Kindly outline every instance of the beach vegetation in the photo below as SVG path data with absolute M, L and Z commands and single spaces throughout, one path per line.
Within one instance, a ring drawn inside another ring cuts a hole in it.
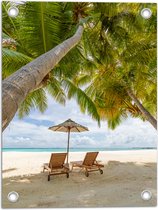
M 56 101 L 64 105 L 67 99 L 75 98 L 79 105 L 82 112 L 87 113 L 100 124 L 100 120 L 104 120 L 108 121 L 108 126 L 113 129 L 129 116 L 141 118 L 143 120 L 147 120 L 156 128 L 156 36 L 156 4 L 124 3 L 117 3 L 49 2 L 29 2 L 19 6 L 20 12 L 18 18 L 12 18 L 7 15 L 8 2 L 2 2 L 3 18 L 3 38 L 2 42 L 3 68 L 2 74 L 3 80 L 2 86 L 3 94 L 3 102 L 2 106 L 3 118 L 3 129 L 5 129 L 12 119 L 17 111 L 21 118 L 29 114 L 32 108 L 36 108 L 43 112 L 47 109 L 47 94 L 51 95 Z M 149 7 L 152 11 L 152 17 L 146 21 L 141 17 L 140 12 L 145 7 Z

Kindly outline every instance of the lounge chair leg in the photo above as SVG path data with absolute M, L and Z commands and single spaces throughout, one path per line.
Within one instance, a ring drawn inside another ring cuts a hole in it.
M 85 173 L 86 177 L 90 176 L 89 175 L 88 171 L 87 169 Z
M 50 181 L 50 175 L 48 175 L 48 181 Z
M 101 169 L 99 169 L 101 175 L 102 173 L 103 175 L 103 170 Z
M 69 173 L 66 174 L 67 178 L 69 178 Z

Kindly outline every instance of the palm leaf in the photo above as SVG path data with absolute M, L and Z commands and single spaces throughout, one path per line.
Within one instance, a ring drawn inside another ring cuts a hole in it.
M 17 51 L 5 48 L 2 48 L 2 55 L 3 61 L 2 59 L 3 74 L 3 78 L 6 78 L 7 77 L 15 71 L 19 69 L 21 67 L 25 65 L 33 59 L 28 56 L 22 53 L 18 52 Z
M 61 82 L 58 81 L 55 77 L 51 77 L 48 82 L 47 87 L 46 85 L 46 89 L 48 92 L 55 100 L 56 101 L 64 105 L 65 103 L 65 99 L 66 101 L 65 97 L 66 97 L 63 88 L 62 90 Z
M 68 94 L 68 98 L 71 99 L 71 98 L 75 98 L 79 105 L 81 110 L 83 113 L 87 113 L 92 116 L 93 119 L 97 120 L 99 125 L 100 125 L 100 118 L 95 105 L 93 101 L 85 94 L 85 92 L 73 84 L 70 80 L 66 79 L 65 78 L 62 82 L 65 89 Z
M 44 90 L 43 89 L 39 89 L 31 93 L 26 97 L 25 101 L 23 101 L 18 110 L 18 114 L 19 118 L 23 118 L 25 115 L 29 115 L 29 114 L 31 110 L 31 109 L 35 109 L 35 108 L 39 110 L 40 112 L 44 112 L 46 110 L 47 106 L 47 98 Z

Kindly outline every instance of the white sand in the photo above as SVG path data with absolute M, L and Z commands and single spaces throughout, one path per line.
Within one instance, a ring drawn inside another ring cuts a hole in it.
M 33 152 L 35 153 L 23 152 L 25 153 L 17 152 L 4 152 L 2 157 L 3 169 L 3 194 L 2 204 L 4 208 L 32 208 L 30 207 L 41 208 L 68 207 L 112 207 L 119 206 L 117 207 L 126 206 L 156 206 L 156 170 L 157 150 L 138 150 L 136 151 L 124 151 L 100 152 L 98 158 L 100 160 L 105 164 L 103 176 L 98 172 L 90 173 L 89 177 L 86 177 L 84 173 L 78 170 L 71 172 L 68 180 L 65 175 L 57 176 L 52 176 L 50 182 L 47 181 L 47 173 L 41 173 L 42 169 L 42 164 L 49 161 L 50 153 L 40 152 L 41 153 Z M 11 191 L 15 191 L 19 193 L 20 197 L 17 203 L 10 203 L 7 199 L 7 194 Z M 152 199 L 149 201 L 143 201 L 140 196 L 141 192 L 146 189 L 150 190 L 152 193 Z M 85 153 L 75 152 L 77 153 L 70 153 L 70 161 L 83 160 Z

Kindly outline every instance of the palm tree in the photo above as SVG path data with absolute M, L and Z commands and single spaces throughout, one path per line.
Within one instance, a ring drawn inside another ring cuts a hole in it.
M 78 44 L 81 39 L 84 28 L 83 25 L 83 19 L 86 15 L 86 13 L 90 8 L 89 4 L 85 3 L 68 4 L 66 3 L 33 3 L 28 3 L 24 6 L 20 17 L 15 22 L 10 18 L 8 22 L 14 27 L 14 31 L 17 35 L 17 40 L 19 51 L 24 51 L 19 53 L 15 52 L 17 51 L 12 52 L 11 49 L 4 50 L 5 55 L 10 53 L 15 54 L 16 57 L 20 56 L 29 59 L 40 56 L 24 66 L 10 76 L 3 80 L 3 128 L 4 130 L 15 114 L 18 109 L 20 105 L 28 95 L 30 93 L 32 93 L 30 97 L 25 101 L 28 106 L 26 107 L 32 106 L 32 103 L 35 98 L 40 99 L 39 94 L 35 97 L 35 92 L 40 88 L 44 86 L 48 81 L 48 90 L 52 89 L 53 83 L 51 82 L 55 81 L 55 77 L 50 77 L 50 72 L 68 52 Z M 39 15 L 39 8 L 41 12 L 40 14 L 41 22 L 41 27 L 40 29 L 38 19 L 36 19 L 35 15 Z M 54 29 L 54 31 L 45 30 L 46 25 L 45 22 L 51 25 L 50 29 Z M 7 30 L 4 25 L 4 30 L 9 37 L 13 30 Z M 69 39 L 69 37 L 75 29 L 78 24 L 78 27 L 73 35 Z M 30 40 L 33 36 L 36 37 L 35 41 Z M 54 38 L 54 42 L 50 44 L 51 38 Z M 40 91 L 40 96 L 41 94 L 44 98 L 43 91 Z M 20 109 L 21 116 L 24 107 Z M 6 10 L 5 4 L 3 4 L 4 10 Z M 53 37 L 49 35 L 54 32 Z M 45 106 L 44 102 L 41 111 Z M 61 40 L 63 41 L 61 44 L 58 44 Z M 61 25 L 60 20 L 64 21 Z M 8 65 L 5 69 L 9 70 Z M 23 24 L 23 28 L 19 27 Z M 49 48 L 53 46 L 53 50 Z M 28 53 L 28 56 L 23 56 Z M 38 38 L 39 34 L 42 36 Z M 40 31 L 35 30 L 38 28 Z M 63 7 L 65 11 L 63 13 Z M 65 33 L 67 29 L 68 33 Z M 44 50 L 45 54 L 42 54 Z M 65 65 L 61 65 L 59 68 Z M 58 85 L 58 91 L 59 89 L 59 83 Z M 57 24 L 60 25 L 58 28 Z M 58 37 L 59 33 L 61 35 Z M 37 90 L 33 93 L 31 92 Z M 42 43 L 39 42 L 42 40 Z M 75 60 L 72 62 L 75 63 Z M 71 12 L 73 16 L 70 14 Z M 6 18 L 8 19 L 8 15 Z M 48 33 L 46 36 L 46 32 Z M 64 41 L 62 39 L 66 39 Z M 55 47 L 57 43 L 58 45 Z M 62 101 L 64 100 L 62 97 Z M 61 93 L 62 96 L 62 90 Z
M 4 128 L 6 127 L 14 115 L 20 105 L 19 113 L 22 117 L 24 113 L 29 113 L 30 108 L 36 105 L 42 112 L 46 107 L 46 99 L 44 92 L 41 88 L 45 88 L 49 87 L 50 92 L 61 102 L 64 103 L 65 97 L 61 84 L 68 92 L 69 98 L 76 97 L 82 112 L 88 111 L 94 119 L 99 119 L 98 111 L 103 119 L 106 115 L 109 121 L 109 125 L 113 127 L 120 122 L 120 116 L 127 117 L 126 110 L 130 110 L 136 116 L 140 116 L 140 110 L 137 106 L 133 105 L 127 94 L 121 96 L 126 98 L 123 103 L 115 94 L 118 109 L 112 110 L 114 106 L 110 105 L 108 117 L 107 116 L 108 111 L 107 106 L 103 105 L 103 101 L 106 94 L 102 94 L 102 90 L 108 93 L 109 90 L 100 85 L 100 72 L 104 77 L 104 72 L 107 68 L 109 73 L 109 81 L 119 76 L 115 71 L 121 63 L 121 65 L 129 68 L 125 59 L 130 57 L 123 57 L 123 53 L 131 48 L 126 45 L 132 41 L 135 33 L 139 29 L 141 25 L 136 17 L 135 13 L 140 9 L 140 4 L 94 4 L 78 3 L 74 4 L 70 3 L 27 3 L 24 8 L 24 13 L 20 18 L 24 28 L 19 28 L 20 20 L 11 24 L 15 28 L 13 35 L 17 32 L 18 37 L 16 37 L 18 52 L 27 57 L 26 59 L 32 59 L 33 61 L 22 68 L 10 77 L 4 80 L 4 90 L 8 91 L 9 95 L 4 97 L 4 109 L 3 113 L 8 113 L 3 118 Z M 124 78 L 129 71 L 121 71 L 121 86 L 125 91 Z M 83 23 L 87 20 L 86 15 L 92 15 L 93 19 L 88 23 L 86 28 L 83 30 Z M 12 30 L 7 30 L 4 25 L 4 31 L 5 35 L 14 38 L 12 35 Z M 91 83 L 90 87 L 85 92 L 78 87 Z M 13 109 L 7 106 L 8 102 L 13 104 Z M 33 15 L 40 11 L 38 18 Z M 39 18 L 42 26 L 39 29 Z M 77 24 L 79 23 L 78 30 L 75 32 Z M 71 33 L 76 33 L 70 39 Z M 32 37 L 37 37 L 34 43 Z M 41 97 L 41 104 L 37 103 Z M 74 47 L 80 42 L 79 47 Z M 62 45 L 56 45 L 63 41 Z M 52 33 L 54 42 L 52 44 Z M 38 55 L 40 58 L 34 60 Z M 70 46 L 65 46 L 68 42 Z M 109 100 L 109 104 L 114 102 Z M 62 52 L 65 47 L 66 51 Z M 30 67 L 32 71 L 30 75 Z M 114 83 L 118 83 L 117 79 Z M 83 22 L 83 17 L 86 19 Z M 49 23 L 48 26 L 44 23 Z M 20 93 L 23 92 L 23 97 Z M 95 105 L 98 107 L 97 111 Z M 112 74 L 110 73 L 113 68 Z M 153 104 L 149 107 L 152 108 Z M 50 30 L 54 28 L 54 31 Z M 113 114 L 115 111 L 117 114 Z M 72 47 L 73 49 L 69 52 Z
M 113 15 L 111 12 L 111 17 L 105 16 L 103 14 L 103 19 L 99 18 L 97 25 L 93 26 L 95 37 L 93 40 L 93 46 L 87 43 L 87 48 L 98 68 L 98 73 L 95 74 L 93 80 L 90 85 L 86 90 L 86 93 L 93 99 L 97 106 L 102 119 L 108 120 L 110 128 L 115 128 L 120 123 L 122 118 L 126 118 L 128 113 L 132 113 L 132 116 L 139 116 L 144 120 L 148 120 L 153 125 L 156 130 L 157 126 L 157 120 L 152 116 L 156 116 L 156 20 L 155 5 L 149 5 L 153 12 L 153 17 L 146 22 L 139 17 L 132 13 L 130 9 L 122 12 L 123 7 L 121 3 L 120 12 Z M 107 8 L 100 4 L 98 10 L 103 11 Z M 134 4 L 134 6 L 136 5 L 141 11 L 142 5 Z M 93 36 L 92 32 L 89 36 Z
M 134 117 L 139 117 L 144 120 L 148 120 L 156 129 L 157 122 L 153 116 L 156 116 L 156 24 L 155 20 L 156 20 L 154 11 L 155 7 L 151 8 L 153 12 L 153 18 L 146 22 L 131 12 L 131 5 L 125 13 L 120 10 L 124 10 L 123 5 L 114 9 L 114 4 L 109 5 L 114 13 L 110 13 L 111 18 L 97 15 L 98 20 L 92 24 L 85 30 L 89 30 L 89 33 L 84 34 L 87 36 L 85 41 L 86 49 L 85 54 L 90 57 L 91 68 L 96 70 L 91 74 L 90 80 L 88 75 L 81 75 L 81 77 L 76 80 L 76 84 L 80 85 L 90 83 L 89 87 L 85 90 L 86 94 L 93 100 L 96 105 L 101 118 L 101 119 L 108 120 L 109 127 L 114 129 L 120 122 L 130 114 Z M 107 9 L 104 4 L 99 4 L 98 12 Z M 138 7 L 136 11 L 141 10 L 142 5 L 134 4 Z M 124 33 L 124 39 L 117 41 L 117 38 L 123 36 Z M 70 95 L 73 95 L 73 90 L 70 89 Z M 93 45 L 89 42 L 86 40 L 92 40 Z M 120 32 L 117 28 L 121 28 Z

